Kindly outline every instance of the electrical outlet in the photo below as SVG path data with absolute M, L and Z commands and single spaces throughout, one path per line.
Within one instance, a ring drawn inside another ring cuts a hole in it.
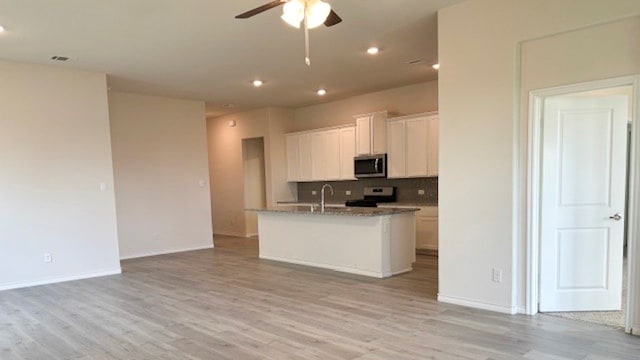
M 49 263 L 52 262 L 52 257 L 51 253 L 45 253 L 43 257 L 43 259 L 45 263 Z
M 350 190 L 346 190 L 345 192 L 346 196 L 350 196 L 351 195 L 351 191 Z
M 502 281 L 502 269 L 498 268 L 493 268 L 492 273 L 492 277 L 494 282 L 501 283 Z
M 206 185 L 206 181 L 204 179 L 200 179 L 198 183 L 200 187 L 205 187 Z
M 313 190 L 311 192 L 312 195 L 317 195 L 317 191 Z
M 425 195 L 425 190 L 423 189 L 419 189 L 418 191 L 418 195 Z

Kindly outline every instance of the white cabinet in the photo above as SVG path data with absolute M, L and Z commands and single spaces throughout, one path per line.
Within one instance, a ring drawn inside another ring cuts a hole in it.
M 299 161 L 299 181 L 310 181 L 313 179 L 312 174 L 312 156 L 311 141 L 310 134 L 300 134 L 298 137 Z
M 427 142 L 428 168 L 427 176 L 431 177 L 438 176 L 439 160 L 439 118 L 435 115 L 427 118 L 428 136 Z
M 340 128 L 340 180 L 355 180 L 354 173 L 354 158 L 356 154 L 356 134 L 355 127 Z
M 359 155 L 373 154 L 386 153 L 386 131 L 385 122 L 387 118 L 387 112 L 385 111 L 375 113 L 359 115 L 355 117 L 356 123 L 356 154 Z
M 420 177 L 437 176 L 438 145 L 437 115 L 418 114 L 415 115 L 391 119 L 387 120 L 388 178 Z
M 416 248 L 426 250 L 438 250 L 438 218 L 437 207 L 423 207 L 416 215 Z
M 310 133 L 311 143 L 311 161 L 312 165 L 311 176 L 311 180 L 338 180 L 340 177 L 340 134 L 338 130 L 330 130 L 326 131 L 321 131 Z
M 402 121 L 387 122 L 387 170 L 389 178 L 393 178 L 404 177 L 406 173 L 406 145 L 404 140 L 405 138 L 405 123 Z
M 355 154 L 355 126 L 344 127 L 290 134 L 286 136 L 287 181 L 317 181 L 340 180 L 354 180 L 353 161 Z
M 416 212 L 416 249 L 421 250 L 438 251 L 438 206 L 425 206 L 423 207 L 416 207 L 420 209 L 420 211 Z M 394 207 L 405 208 L 417 208 L 414 206 L 400 206 L 392 204 L 380 204 L 379 207 L 390 208 Z
M 298 142 L 299 136 L 294 134 L 286 136 L 286 150 L 287 172 L 287 181 L 297 181 L 300 179 L 299 162 L 299 149 Z
M 427 153 L 428 149 L 427 142 L 427 120 L 423 117 L 406 120 L 405 124 L 406 134 L 406 177 L 414 177 L 427 176 Z

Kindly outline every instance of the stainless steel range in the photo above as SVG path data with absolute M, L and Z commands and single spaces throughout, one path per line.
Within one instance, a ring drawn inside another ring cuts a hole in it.
M 396 202 L 396 191 L 395 187 L 364 187 L 364 198 L 356 200 L 349 200 L 345 202 L 345 206 L 350 207 L 377 207 L 377 203 L 381 203 Z

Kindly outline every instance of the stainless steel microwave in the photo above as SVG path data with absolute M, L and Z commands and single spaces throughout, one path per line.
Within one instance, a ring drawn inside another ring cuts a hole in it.
M 357 178 L 364 178 L 387 177 L 387 154 L 376 154 L 374 155 L 359 156 L 354 158 L 354 176 Z

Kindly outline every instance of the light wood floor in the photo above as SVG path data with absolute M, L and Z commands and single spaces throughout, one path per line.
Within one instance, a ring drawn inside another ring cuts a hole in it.
M 548 316 L 511 316 L 441 304 L 435 301 L 437 282 L 437 261 L 435 257 L 420 256 L 413 272 L 387 279 L 379 280 L 284 264 L 257 259 L 256 240 L 216 237 L 216 249 L 123 261 L 123 275 L 0 292 L 0 359 L 324 359 L 604 359 L 640 359 L 640 339 L 608 327 Z

